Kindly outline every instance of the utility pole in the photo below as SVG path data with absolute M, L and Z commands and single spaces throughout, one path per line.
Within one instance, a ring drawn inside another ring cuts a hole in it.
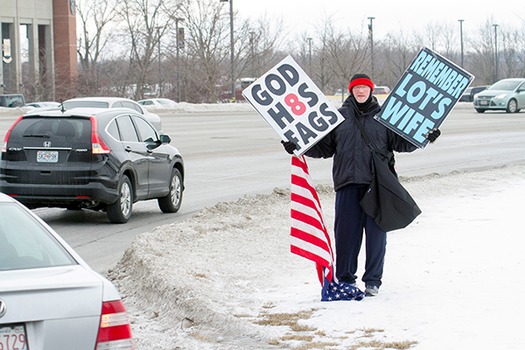
M 158 52 L 158 93 L 157 97 L 161 97 L 162 95 L 162 83 L 161 64 L 161 56 L 160 39 L 161 39 L 160 35 L 160 31 L 161 27 L 159 26 L 156 27 L 157 32 L 157 36 L 158 44 L 157 42 Z
M 308 37 L 307 40 L 308 40 L 309 48 L 309 72 L 311 76 L 312 74 L 312 40 L 314 40 L 310 37 Z
M 370 22 L 368 26 L 370 39 L 371 53 L 371 71 L 372 79 L 375 79 L 374 64 L 374 49 L 373 30 L 373 20 L 376 18 L 374 17 L 368 17 L 368 18 Z
M 464 68 L 464 52 L 463 35 L 463 24 L 464 20 L 463 19 L 459 19 L 460 27 L 460 39 L 461 57 L 461 67 Z
M 180 49 L 181 45 L 180 40 L 181 33 L 179 31 L 179 22 L 185 20 L 182 18 L 176 17 L 175 19 L 176 31 L 176 80 L 177 98 L 177 102 L 181 102 L 180 83 L 180 70 L 179 57 Z
M 231 72 L 232 96 L 232 100 L 235 100 L 236 96 L 235 91 L 235 86 L 234 65 L 234 34 L 233 13 L 233 0 L 220 0 L 220 2 L 229 2 L 230 6 L 230 50 Z
M 498 44 L 497 46 L 498 41 L 497 30 L 498 24 L 493 24 L 494 28 L 495 46 L 495 72 L 494 81 L 495 83 L 498 79 Z

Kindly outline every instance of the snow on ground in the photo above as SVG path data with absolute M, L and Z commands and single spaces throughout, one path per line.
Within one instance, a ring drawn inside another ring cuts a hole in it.
M 378 296 L 360 301 L 321 302 L 319 285 L 313 263 L 289 252 L 289 189 L 277 189 L 271 194 L 244 198 L 236 202 L 218 204 L 185 221 L 163 226 L 139 236 L 109 275 L 125 298 L 138 350 L 209 349 L 415 349 L 524 349 L 525 345 L 522 327 L 525 322 L 525 292 L 523 248 L 525 241 L 521 220 L 525 195 L 524 164 L 491 170 L 403 179 L 405 185 L 416 199 L 423 212 L 409 228 L 389 233 L 383 285 Z M 250 110 L 249 104 L 196 105 L 180 103 L 178 110 L 184 112 Z M 318 188 L 330 232 L 333 224 L 334 195 L 330 184 Z M 471 108 L 471 104 L 460 103 L 454 108 Z M 24 112 L 0 108 L 0 113 Z
M 319 285 L 313 263 L 289 252 L 289 189 L 277 189 L 271 194 L 245 198 L 206 209 L 187 221 L 159 227 L 155 231 L 140 235 L 109 275 L 124 296 L 139 349 L 352 349 L 524 349 L 525 341 L 522 332 L 525 289 L 523 251 L 525 240 L 520 220 L 523 213 L 522 199 L 525 195 L 524 165 L 484 171 L 405 179 L 404 183 L 424 211 L 409 228 L 389 233 L 383 285 L 378 296 L 360 301 L 321 302 Z M 332 229 L 334 196 L 331 186 L 319 186 L 319 191 L 327 224 Z

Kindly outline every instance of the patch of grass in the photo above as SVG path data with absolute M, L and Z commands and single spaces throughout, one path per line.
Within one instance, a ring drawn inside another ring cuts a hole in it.
M 286 341 L 287 340 L 303 341 L 310 342 L 314 339 L 314 337 L 309 335 L 303 335 L 289 334 L 282 337 L 282 340 Z
M 302 311 L 295 313 L 285 313 L 267 314 L 265 313 L 260 315 L 261 319 L 255 321 L 253 322 L 260 325 L 271 326 L 276 326 L 303 327 L 298 325 L 298 321 L 302 319 L 306 319 L 310 318 L 314 311 L 313 309 L 308 311 Z
M 372 340 L 374 341 L 360 342 L 349 349 L 356 350 L 364 348 L 376 350 L 384 350 L 389 349 L 404 350 L 409 349 L 418 342 L 405 340 L 406 341 L 401 341 L 385 342 L 377 340 Z
M 296 350 L 300 350 L 319 349 L 327 350 L 336 348 L 341 345 L 339 343 L 331 342 L 324 342 L 319 341 L 315 342 L 309 342 L 311 343 L 301 345 L 292 349 Z

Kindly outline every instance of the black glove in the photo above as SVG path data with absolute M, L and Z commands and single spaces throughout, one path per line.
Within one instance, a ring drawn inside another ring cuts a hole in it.
M 297 148 L 296 144 L 292 142 L 288 141 L 281 141 L 281 143 L 286 151 L 288 153 L 292 155 L 294 150 L 298 149 Z
M 431 142 L 429 143 L 433 143 L 441 134 L 441 131 L 438 129 L 436 128 L 431 130 L 427 133 L 426 138 Z

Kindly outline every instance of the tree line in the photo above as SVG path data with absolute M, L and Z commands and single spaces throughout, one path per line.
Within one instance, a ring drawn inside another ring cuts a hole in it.
M 525 76 L 525 28 L 495 27 L 489 18 L 478 30 L 460 34 L 458 22 L 429 24 L 422 32 L 411 33 L 392 31 L 382 39 L 374 38 L 370 27 L 358 31 L 334 27 L 329 18 L 313 30 L 313 34 L 287 34 L 284 20 L 262 17 L 256 21 L 244 19 L 235 10 L 230 18 L 228 2 L 213 0 L 84 0 L 77 3 L 78 41 L 79 71 L 78 96 L 125 96 L 135 99 L 157 96 L 194 103 L 215 103 L 231 96 L 232 82 L 231 76 L 232 58 L 234 79 L 260 76 L 288 55 L 292 56 L 325 94 L 331 95 L 339 89 L 345 91 L 350 77 L 357 72 L 367 72 L 378 85 L 394 86 L 421 47 L 428 47 L 464 68 L 476 77 L 472 85 L 488 85 L 502 78 Z M 230 20 L 232 16 L 234 25 L 233 46 L 230 40 Z

